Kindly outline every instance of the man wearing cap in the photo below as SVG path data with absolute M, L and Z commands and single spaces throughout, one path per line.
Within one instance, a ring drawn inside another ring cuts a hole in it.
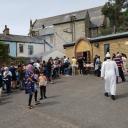
M 107 97 L 109 97 L 109 95 L 111 95 L 111 99 L 114 100 L 115 100 L 116 90 L 116 77 L 120 76 L 119 75 L 117 64 L 116 65 L 115 61 L 113 61 L 109 58 L 111 58 L 109 53 L 107 53 L 106 56 L 106 61 L 103 62 L 101 70 L 101 77 L 105 79 L 105 91 L 104 95 Z

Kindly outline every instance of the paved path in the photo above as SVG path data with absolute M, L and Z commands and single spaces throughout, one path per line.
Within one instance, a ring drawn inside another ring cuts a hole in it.
M 27 95 L 25 95 L 23 91 L 19 91 L 10 96 L 6 96 L 2 97 L 0 104 L 0 128 L 128 128 L 128 82 L 119 84 L 118 83 L 117 92 L 118 95 L 117 100 L 113 101 L 110 98 L 104 97 L 103 93 L 104 91 L 104 85 L 103 81 L 99 78 L 94 76 L 88 75 L 87 76 L 65 77 L 56 81 L 56 83 L 48 86 L 47 90 L 47 94 L 48 98 L 42 101 L 40 105 L 36 106 L 31 110 L 26 107 L 27 103 Z

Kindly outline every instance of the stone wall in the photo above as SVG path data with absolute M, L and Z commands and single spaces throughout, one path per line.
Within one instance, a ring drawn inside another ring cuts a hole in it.
M 68 47 L 65 49 L 65 53 L 68 58 L 69 56 L 70 61 L 72 57 L 75 56 L 74 53 L 74 46 L 70 46 L 72 47 Z
M 63 52 L 63 44 L 74 42 L 75 42 L 79 39 L 81 38 L 85 38 L 85 26 L 86 28 L 85 21 L 83 20 L 81 21 L 76 21 L 74 24 L 75 29 L 72 29 L 76 32 L 74 32 L 75 36 L 75 40 L 72 40 L 71 24 L 72 23 L 68 23 L 55 25 L 55 40 L 54 38 L 55 42 L 55 46 L 58 50 L 62 50 Z M 92 28 L 91 32 L 93 33 L 93 36 L 97 35 L 97 30 L 93 30 Z
M 55 39 L 56 45 L 54 45 L 58 48 L 57 49 L 61 50 L 59 49 L 63 50 L 63 44 L 74 42 L 75 42 L 80 38 L 85 38 L 85 22 L 84 20 L 82 21 L 76 21 L 75 24 L 75 34 L 74 32 L 75 36 L 75 40 L 72 40 L 71 24 L 72 23 L 68 23 L 57 25 L 55 25 Z M 68 32 L 65 32 L 66 31 Z
M 94 42 L 93 47 L 93 58 L 96 54 L 99 55 L 100 55 L 102 61 L 103 61 L 105 56 L 104 49 L 104 44 L 109 44 L 110 46 L 110 54 L 112 55 L 114 53 L 120 52 L 121 53 L 125 53 L 127 56 L 128 58 L 128 45 L 126 45 L 126 43 L 128 40 L 128 38 L 121 38 L 123 39 L 118 39 L 105 41 L 97 42 L 99 43 L 99 47 L 96 47 Z
M 63 46 L 63 44 L 65 44 L 69 42 L 71 43 L 72 41 L 72 34 L 70 33 L 64 32 L 66 29 L 68 31 L 70 28 L 70 23 L 66 23 L 68 24 L 64 24 L 56 25 L 55 28 L 55 46 L 58 50 L 63 51 L 64 51 Z
M 85 37 L 85 22 L 83 21 L 78 21 L 80 22 L 75 22 L 75 33 L 76 37 L 75 35 L 76 38 L 75 39 L 77 40 L 82 37 Z
M 104 60 L 105 55 L 104 46 L 105 44 L 109 44 L 110 48 L 110 51 L 111 57 L 113 53 L 117 53 L 118 52 L 126 54 L 128 58 L 128 44 L 125 42 L 128 42 L 128 38 L 121 38 L 123 39 L 119 39 L 104 41 L 96 42 L 100 45 L 97 47 L 96 48 L 96 43 L 91 44 L 93 45 L 90 44 L 90 46 L 86 44 L 88 43 L 83 41 L 82 41 L 77 44 L 79 45 L 69 47 L 68 46 L 65 50 L 66 57 L 67 56 L 70 58 L 74 56 L 75 50 L 75 46 L 76 48 L 76 52 L 89 51 L 90 51 L 91 55 L 91 59 L 93 62 L 93 57 L 94 59 L 95 55 L 99 55 L 101 59 L 102 63 Z

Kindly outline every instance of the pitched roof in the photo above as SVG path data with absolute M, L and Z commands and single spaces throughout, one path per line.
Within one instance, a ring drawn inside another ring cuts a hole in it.
M 104 41 L 117 39 L 124 38 L 128 38 L 128 32 L 123 32 L 121 33 L 111 34 L 103 36 L 101 36 L 93 38 L 89 38 L 90 42 L 93 43 L 101 41 Z
M 71 16 L 75 16 L 76 18 L 76 20 L 81 20 L 85 19 L 86 12 L 88 11 L 90 16 L 91 22 L 96 25 L 98 26 L 102 25 L 104 17 L 102 14 L 101 10 L 102 8 L 102 6 L 98 7 L 97 7 L 84 10 L 73 12 L 60 15 L 46 18 L 36 20 L 36 22 L 34 24 L 33 29 L 42 28 L 42 25 L 47 26 L 56 25 L 61 23 L 70 22 L 71 20 Z
M 12 34 L 8 35 L 0 34 L 0 40 L 4 41 L 17 42 L 31 43 L 39 43 L 37 44 L 41 43 L 45 43 L 43 41 L 35 37 L 26 36 L 18 35 L 10 35 Z

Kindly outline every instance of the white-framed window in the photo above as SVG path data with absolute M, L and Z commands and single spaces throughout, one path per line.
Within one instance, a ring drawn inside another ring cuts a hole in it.
M 19 53 L 23 53 L 24 51 L 24 49 L 23 44 L 19 44 Z
M 33 45 L 28 45 L 28 55 L 32 55 L 34 51 L 33 50 Z

